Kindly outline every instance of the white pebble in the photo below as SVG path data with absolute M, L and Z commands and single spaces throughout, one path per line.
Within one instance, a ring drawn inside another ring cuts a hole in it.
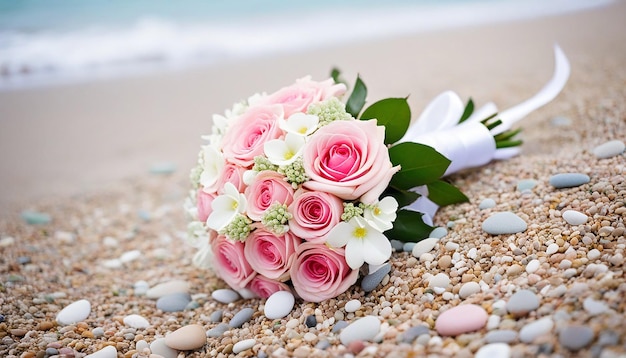
M 460 298 L 464 299 L 472 295 L 473 294 L 480 292 L 480 285 L 476 282 L 471 281 L 463 284 L 459 290 L 459 294 Z
M 604 302 L 595 300 L 589 297 L 583 301 L 583 307 L 589 314 L 593 316 L 607 312 L 609 308 Z
M 601 255 L 600 251 L 596 249 L 591 249 L 587 254 L 587 258 L 592 261 L 598 259 Z
M 413 248 L 412 253 L 413 257 L 419 258 L 423 255 L 422 254 L 430 252 L 436 245 L 438 243 L 439 239 L 435 238 L 428 238 L 418 242 Z
M 447 291 L 442 294 L 442 298 L 447 301 L 454 299 L 454 294 L 450 292 L 447 292 Z
M 132 315 L 125 316 L 123 319 L 124 324 L 130 327 L 135 328 L 141 329 L 149 327 L 150 325 L 149 321 L 145 318 L 139 315 L 135 314 L 130 314 Z
M 83 321 L 89 316 L 91 309 L 91 305 L 89 301 L 83 299 L 74 302 L 64 308 L 58 313 L 56 317 L 56 321 L 61 325 L 68 325 Z
M 131 250 L 133 251 L 128 251 L 122 254 L 119 258 L 119 260 L 123 263 L 131 262 L 132 261 L 137 259 L 141 257 L 141 252 L 138 250 Z
M 505 343 L 493 343 L 482 346 L 476 353 L 474 358 L 509 358 L 511 355 L 511 349 L 509 345 Z
M 526 231 L 527 225 L 525 221 L 515 214 L 507 211 L 508 212 L 498 212 L 493 214 L 484 221 L 482 225 L 482 230 L 493 235 L 512 234 Z
M 497 315 L 492 315 L 488 317 L 487 324 L 486 326 L 487 330 L 491 330 L 495 329 L 499 326 L 501 319 L 501 317 Z
M 540 267 L 540 263 L 539 260 L 535 259 L 532 259 L 526 266 L 526 272 L 528 273 L 532 273 L 536 272 L 539 268 Z
M 459 248 L 459 244 L 452 242 L 447 242 L 445 246 L 446 250 L 451 251 L 455 251 Z
M 450 283 L 450 279 L 447 275 L 443 273 L 439 273 L 433 277 L 429 280 L 429 287 L 431 288 L 435 288 L 437 287 L 446 289 Z
M 103 245 L 111 247 L 117 247 L 118 245 L 118 240 L 112 237 L 108 236 L 102 240 Z
M 580 212 L 573 210 L 568 210 L 562 213 L 563 220 L 564 219 L 568 224 L 573 225 L 580 225 L 586 223 L 588 219 L 588 216 Z
M 277 291 L 269 297 L 266 301 L 264 309 L 264 313 L 267 318 L 272 319 L 279 319 L 284 317 L 288 315 L 291 311 L 295 303 L 295 299 L 292 293 L 288 291 Z
M 490 198 L 486 198 L 481 201 L 479 205 L 479 209 L 485 209 L 492 208 L 496 206 L 496 204 L 495 200 Z
M 254 339 L 245 339 L 234 344 L 232 350 L 234 354 L 237 354 L 251 348 L 256 344 L 256 340 Z
M 374 316 L 365 316 L 365 317 L 358 319 L 343 329 L 340 334 L 341 343 L 346 346 L 350 344 L 351 342 L 359 340 L 368 341 L 372 340 L 379 332 L 381 325 L 379 318 Z
M 84 357 L 87 358 L 116 358 L 117 356 L 117 349 L 113 346 L 109 345 L 102 349 L 86 356 Z
M 602 159 L 609 158 L 623 153 L 626 147 L 625 143 L 619 140 L 611 140 L 593 148 L 592 152 L 597 158 Z
M 531 322 L 522 327 L 520 331 L 519 338 L 523 343 L 531 343 L 537 338 L 545 335 L 551 331 L 554 325 L 553 320 L 549 317 L 545 317 L 535 321 Z
M 161 283 L 149 289 L 146 293 L 146 297 L 153 299 L 162 297 L 162 296 L 174 293 L 187 293 L 189 289 L 189 283 L 185 281 L 181 280 L 174 280 Z
M 555 243 L 553 243 L 549 245 L 546 250 L 546 254 L 551 255 L 555 253 L 559 250 L 559 246 Z
M 237 301 L 240 297 L 238 293 L 237 292 L 230 289 L 220 289 L 213 291 L 211 294 L 212 298 L 219 302 L 228 304 Z
M 347 302 L 344 307 L 346 312 L 355 312 L 361 307 L 361 303 L 359 300 L 355 299 L 354 299 Z
M 473 260 L 475 260 L 477 258 L 477 254 L 478 252 L 476 248 L 471 248 L 467 253 L 467 257 Z
M 428 262 L 432 262 L 434 259 L 434 255 L 430 253 L 423 253 L 419 258 L 422 263 Z

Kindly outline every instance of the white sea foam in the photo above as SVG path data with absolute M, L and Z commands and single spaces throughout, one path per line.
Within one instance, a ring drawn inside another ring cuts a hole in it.
M 78 30 L 46 30 L 32 31 L 0 30 L 0 90 L 72 81 L 81 81 L 155 71 L 178 69 L 221 62 L 226 60 L 263 56 L 386 37 L 394 35 L 431 31 L 455 27 L 514 20 L 580 10 L 609 4 L 613 0 L 532 0 L 520 1 L 503 1 L 455 2 L 444 5 L 406 5 L 387 8 L 312 12 L 307 15 L 250 17 L 239 21 L 181 22 L 157 17 L 144 17 L 125 27 L 85 27 Z

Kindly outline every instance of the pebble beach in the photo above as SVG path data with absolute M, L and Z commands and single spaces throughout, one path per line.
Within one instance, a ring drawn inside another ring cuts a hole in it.
M 76 183 L 81 190 L 61 190 L 15 200 L 3 206 L 0 229 L 0 356 L 25 358 L 62 357 L 340 357 L 626 357 L 626 281 L 623 274 L 626 251 L 626 69 L 626 26 L 615 22 L 626 13 L 623 1 L 607 7 L 582 13 L 471 30 L 475 33 L 508 33 L 515 38 L 520 28 L 530 31 L 521 46 L 532 48 L 532 57 L 539 56 L 532 29 L 549 28 L 569 56 L 573 72 L 563 94 L 522 122 L 522 155 L 456 174 L 448 178 L 468 196 L 470 202 L 441 208 L 434 219 L 437 230 L 418 244 L 392 242 L 395 251 L 389 264 L 359 280 L 351 289 L 335 298 L 319 303 L 308 303 L 287 294 L 263 299 L 241 297 L 210 271 L 197 269 L 191 262 L 196 249 L 188 244 L 183 203 L 189 189 L 189 172 L 183 163 L 163 164 L 88 188 Z M 506 89 L 496 92 L 498 77 L 477 92 L 478 99 L 512 103 L 533 93 L 549 77 L 550 67 L 535 73 L 528 67 L 528 77 L 502 80 Z M 593 36 L 582 29 L 568 30 L 581 21 L 595 28 Z M 407 91 L 403 81 L 378 90 Z M 8 104 L 20 94 L 0 94 L 0 104 Z M 365 72 L 373 73 L 374 60 L 364 62 Z M 470 90 L 469 84 L 459 83 L 461 93 Z M 458 35 L 447 33 L 436 35 L 445 40 Z M 438 91 L 434 78 L 428 91 Z M 552 53 L 541 46 L 542 58 Z M 463 79 L 454 70 L 450 77 Z M 374 83 L 383 81 L 371 74 Z

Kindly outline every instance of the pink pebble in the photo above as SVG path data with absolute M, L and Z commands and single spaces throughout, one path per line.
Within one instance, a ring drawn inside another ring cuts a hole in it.
M 445 336 L 455 336 L 460 334 L 479 330 L 485 326 L 488 316 L 487 312 L 480 306 L 472 304 L 463 304 L 450 309 L 440 314 L 435 323 L 435 328 L 440 335 Z

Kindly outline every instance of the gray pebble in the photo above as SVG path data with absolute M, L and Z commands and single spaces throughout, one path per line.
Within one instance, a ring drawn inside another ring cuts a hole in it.
M 160 175 L 167 175 L 172 173 L 176 171 L 176 166 L 174 163 L 168 162 L 163 162 L 159 163 L 156 163 L 151 166 L 149 171 L 151 174 Z
M 93 334 L 95 338 L 98 338 L 103 336 L 105 332 L 103 328 L 101 327 L 97 327 L 92 330 L 92 334 Z
M 185 308 L 185 310 L 192 310 L 196 309 L 200 307 L 200 304 L 196 301 L 190 301 Z
M 603 159 L 608 158 L 622 154 L 626 148 L 626 146 L 623 141 L 617 140 L 612 140 L 595 147 L 592 151 L 595 156 L 599 159 Z
M 594 334 L 593 329 L 587 326 L 577 325 L 570 325 L 572 326 L 567 326 L 562 329 L 559 334 L 559 343 L 566 348 L 571 351 L 577 351 L 585 347 L 591 343 L 594 338 Z
M 216 323 L 221 322 L 223 317 L 223 310 L 218 310 L 211 313 L 210 318 L 211 322 Z
M 495 200 L 490 198 L 486 198 L 481 201 L 478 208 L 482 210 L 492 208 L 496 206 L 496 204 Z
M 536 185 L 537 184 L 536 180 L 532 179 L 522 179 L 517 182 L 517 186 L 516 187 L 518 191 L 522 192 L 533 189 Z
M 428 237 L 431 238 L 435 238 L 439 239 L 445 236 L 448 232 L 446 228 L 442 227 L 436 227 L 430 234 Z
M 616 332 L 608 330 L 601 332 L 598 339 L 598 345 L 603 346 L 611 346 L 618 345 L 619 343 L 619 336 Z
M 347 326 L 348 326 L 348 323 L 349 322 L 341 320 L 343 321 L 337 321 L 334 325 L 332 329 L 332 332 L 335 333 L 339 332 L 341 330 Z
M 521 290 L 512 295 L 507 303 L 506 308 L 508 312 L 516 316 L 522 316 L 538 308 L 540 303 L 539 299 L 536 294 L 529 290 Z
M 244 308 L 235 314 L 232 318 L 229 323 L 229 326 L 233 328 L 240 328 L 243 324 L 247 322 L 252 318 L 254 311 L 252 308 Z
M 264 351 L 259 351 L 257 354 L 257 358 L 268 358 L 267 352 L 266 354 Z
M 390 242 L 392 247 L 396 252 L 400 252 L 403 251 L 403 247 L 404 243 L 403 242 L 398 240 L 392 239 Z
M 559 116 L 552 118 L 550 122 L 552 126 L 557 127 L 565 127 L 570 126 L 572 122 L 570 118 L 562 116 Z
M 361 287 L 365 292 L 370 292 L 374 290 L 382 281 L 385 276 L 390 272 L 391 268 L 391 264 L 387 263 L 380 268 L 376 271 L 362 278 Z
M 418 337 L 424 334 L 429 334 L 430 332 L 429 328 L 423 325 L 417 325 L 419 326 L 415 326 L 411 327 L 404 332 L 403 331 L 402 337 L 402 341 L 406 343 L 413 343 L 414 340 Z
M 416 244 L 415 242 L 408 242 L 403 244 L 403 251 L 406 252 L 411 252 Z
M 553 187 L 558 188 L 563 188 L 576 187 L 587 183 L 591 180 L 588 175 L 580 173 L 560 173 L 550 177 L 549 182 Z
M 50 223 L 52 219 L 50 215 L 45 213 L 33 211 L 26 210 L 21 213 L 21 216 L 24 221 L 28 224 L 33 225 L 41 225 Z
M 187 293 L 174 293 L 166 295 L 159 298 L 156 303 L 156 307 L 161 310 L 165 312 L 174 312 L 183 311 L 191 301 L 191 296 Z
M 25 265 L 31 263 L 31 258 L 28 256 L 21 256 L 17 258 L 17 260 L 18 264 L 23 265 Z
M 489 332 L 485 337 L 486 343 L 511 343 L 517 339 L 517 332 L 513 330 L 495 330 Z
M 57 355 L 58 354 L 58 350 L 55 348 L 49 347 L 51 348 L 46 348 L 45 353 L 49 356 Z
M 330 347 L 330 343 L 329 341 L 325 339 L 321 339 L 315 346 L 315 348 L 322 350 L 325 350 L 329 348 Z
M 493 214 L 483 222 L 482 227 L 483 231 L 493 235 L 508 234 L 523 232 L 527 229 L 527 225 L 525 221 L 518 216 L 511 212 L 498 212 Z
M 317 325 L 317 321 L 315 316 L 314 315 L 310 315 L 306 317 L 305 322 L 306 326 L 310 328 L 314 327 Z
M 220 323 L 220 324 L 206 332 L 207 337 L 213 338 L 217 338 L 222 336 L 224 333 L 230 329 L 229 325 L 225 323 Z

